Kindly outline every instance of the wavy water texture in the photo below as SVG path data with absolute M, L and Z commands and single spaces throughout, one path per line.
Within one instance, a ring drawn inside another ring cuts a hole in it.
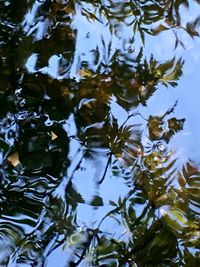
M 25 266 L 59 266 L 99 266 L 124 267 L 129 266 L 148 267 L 185 266 L 191 267 L 200 265 L 199 255 L 200 239 L 199 229 L 200 201 L 199 187 L 200 179 L 199 155 L 192 157 L 194 151 L 187 147 L 188 142 L 192 142 L 188 128 L 194 121 L 187 114 L 189 104 L 185 104 L 184 111 L 179 108 L 188 99 L 195 102 L 198 97 L 186 93 L 186 87 L 194 88 L 198 74 L 191 66 L 190 55 L 195 58 L 193 46 L 198 44 L 200 20 L 198 14 L 200 1 L 152 1 L 126 1 L 98 0 L 94 1 L 48 0 L 15 1 L 7 0 L 0 0 L 0 157 L 0 266 L 16 267 Z M 192 80 L 183 85 L 186 78 L 194 70 Z M 194 140 L 194 144 L 198 147 L 198 140 Z M 195 103 L 193 117 L 197 110 Z M 195 11 L 191 16 L 191 10 Z

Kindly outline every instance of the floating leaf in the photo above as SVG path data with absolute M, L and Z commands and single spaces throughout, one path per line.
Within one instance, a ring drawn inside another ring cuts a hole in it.
M 56 139 L 58 137 L 52 130 L 51 132 L 51 139 L 52 141 Z
M 15 167 L 19 164 L 20 164 L 19 158 L 19 154 L 20 153 L 16 152 L 14 153 L 9 156 L 8 155 L 8 159 L 7 157 L 8 161 L 10 161 L 11 164 Z
M 82 69 L 79 71 L 79 75 L 83 77 L 91 78 L 93 75 L 92 71 L 86 69 Z

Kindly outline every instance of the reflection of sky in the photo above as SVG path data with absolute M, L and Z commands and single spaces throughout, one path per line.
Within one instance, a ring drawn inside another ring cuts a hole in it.
M 174 52 L 174 37 L 172 33 L 166 32 L 156 37 L 146 36 L 146 45 L 144 54 L 148 57 L 152 52 L 155 58 L 162 61 L 173 58 L 174 54 L 185 59 L 184 74 L 181 78 L 176 88 L 165 88 L 161 86 L 149 101 L 147 107 L 140 108 L 141 113 L 146 119 L 150 115 L 163 115 L 178 99 L 178 105 L 175 110 L 175 116 L 186 119 L 184 130 L 178 134 L 172 139 L 171 146 L 174 147 L 183 162 L 188 158 L 199 161 L 200 141 L 199 135 L 200 123 L 200 111 L 199 106 L 200 92 L 198 87 L 200 83 L 199 70 L 199 60 L 198 56 L 200 40 L 198 39 L 193 40 L 185 33 L 181 30 L 179 34 L 187 49 L 185 50 L 179 46 Z M 95 22 L 90 23 L 81 13 L 78 8 L 78 12 L 73 21 L 72 26 L 73 29 L 78 29 L 77 34 L 75 51 L 70 72 L 70 76 L 79 79 L 77 75 L 80 69 L 80 62 L 87 61 L 95 71 L 101 62 L 108 63 L 114 52 L 118 48 L 123 49 L 123 45 L 128 39 L 132 37 L 132 27 L 120 27 L 117 36 L 110 33 L 109 27 L 105 27 L 105 23 Z M 117 201 L 119 195 L 125 195 L 128 190 L 119 179 L 111 177 L 109 171 L 99 190 L 96 187 L 95 179 L 96 173 L 96 166 L 98 166 L 98 173 L 102 174 L 105 164 L 105 157 L 97 157 L 95 166 L 87 163 L 87 167 L 85 171 L 80 170 L 76 172 L 73 181 L 78 191 L 87 201 L 91 201 L 95 193 L 99 193 L 104 200 L 105 206 L 95 209 L 86 204 L 80 204 L 78 210 L 78 220 L 82 221 L 88 226 L 95 226 L 95 222 L 104 215 L 111 209 L 108 205 L 109 199 Z M 64 78 L 58 77 L 59 55 L 54 55 L 49 60 L 49 65 L 37 71 L 48 74 L 55 78 Z M 55 266 L 61 267 L 66 265 L 61 263 L 61 257 L 65 258 L 67 253 L 59 248 L 49 257 L 48 267 Z M 113 99 L 111 106 L 114 115 L 122 124 L 127 114 Z M 26 68 L 31 72 L 36 72 L 37 54 L 32 54 L 28 59 L 26 63 Z M 36 5 L 26 17 L 26 25 L 25 30 L 31 34 L 31 30 L 27 25 L 32 23 L 37 9 Z M 34 29 L 37 34 L 36 38 L 40 39 L 46 30 L 41 22 L 38 22 Z M 96 66 L 93 66 L 93 56 L 92 51 L 98 47 L 100 54 L 99 61 Z M 187 15 L 183 13 L 184 19 L 193 18 L 200 10 L 194 5 L 191 12 Z M 106 221 L 108 222 L 103 225 L 105 229 L 117 229 L 116 223 Z M 139 40 L 136 44 L 136 52 L 139 48 Z M 108 45 L 110 41 L 111 45 L 111 50 L 109 53 Z M 84 161 L 80 167 L 84 167 Z M 57 260 L 59 256 L 59 265 Z M 104 47 L 103 40 L 106 44 Z

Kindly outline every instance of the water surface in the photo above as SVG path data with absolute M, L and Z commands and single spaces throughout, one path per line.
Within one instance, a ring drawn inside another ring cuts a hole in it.
M 198 16 L 200 10 L 199 1 L 113 1 L 44 1 L 22 1 L 0 0 L 0 72 L 0 175 L 1 179 L 0 192 L 0 266 L 49 266 L 137 266 L 141 267 L 170 266 L 199 266 L 199 181 L 200 146 L 199 131 L 199 61 L 198 54 L 200 42 L 198 35 L 200 20 Z

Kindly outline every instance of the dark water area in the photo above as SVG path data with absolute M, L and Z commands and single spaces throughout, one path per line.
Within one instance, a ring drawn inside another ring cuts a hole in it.
M 199 133 L 200 125 L 199 93 L 200 2 L 196 0 L 128 1 L 96 0 L 92 1 L 50 0 L 0 0 L 0 267 L 62 267 L 85 266 L 103 267 L 107 266 L 132 267 L 195 267 L 200 266 L 200 141 Z

